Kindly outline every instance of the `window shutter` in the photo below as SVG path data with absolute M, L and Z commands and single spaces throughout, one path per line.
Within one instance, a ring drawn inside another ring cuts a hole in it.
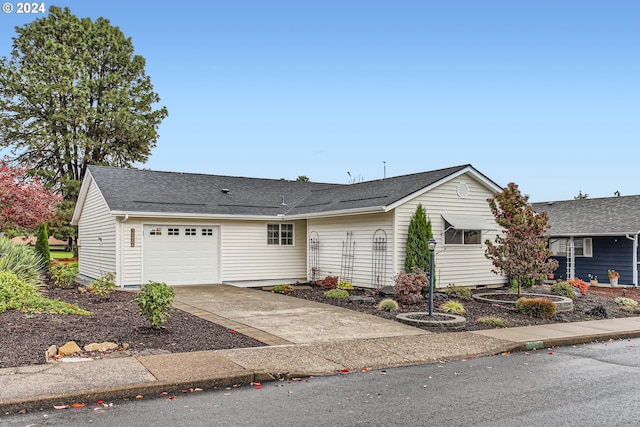
M 592 242 L 592 238 L 584 238 L 583 241 L 583 256 L 586 257 L 593 257 Z

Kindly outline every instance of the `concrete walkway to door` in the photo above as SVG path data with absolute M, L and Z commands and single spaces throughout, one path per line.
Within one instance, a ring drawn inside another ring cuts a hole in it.
M 186 286 L 175 286 L 174 306 L 232 329 L 270 345 L 291 344 L 304 344 L 342 340 L 427 335 L 432 333 L 427 331 L 393 321 L 326 304 L 322 304 L 280 294 L 220 284 L 214 285 Z

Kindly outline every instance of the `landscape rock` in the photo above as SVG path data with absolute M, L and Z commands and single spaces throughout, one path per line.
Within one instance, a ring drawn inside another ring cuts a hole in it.
M 88 344 L 84 346 L 84 351 L 88 352 L 97 351 L 105 351 L 114 350 L 118 348 L 118 344 L 111 342 L 104 342 L 100 343 L 94 343 Z
M 375 299 L 373 297 L 367 296 L 352 295 L 349 297 L 349 301 L 353 302 L 364 303 L 375 303 Z
M 390 286 L 385 286 L 381 288 L 379 292 L 380 296 L 387 297 L 395 296 L 395 292 L 394 287 Z
M 62 356 L 72 355 L 78 353 L 82 351 L 80 347 L 77 345 L 75 341 L 69 341 L 58 349 L 58 355 L 64 357 Z
M 45 359 L 46 363 L 50 363 L 55 357 L 58 353 L 58 348 L 56 345 L 52 345 L 46 350 L 45 355 Z

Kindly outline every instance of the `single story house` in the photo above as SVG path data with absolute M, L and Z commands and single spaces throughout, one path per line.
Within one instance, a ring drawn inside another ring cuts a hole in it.
M 350 184 L 335 184 L 170 172 L 90 166 L 83 181 L 72 221 L 78 228 L 79 268 L 81 277 L 91 279 L 114 271 L 118 286 L 138 286 L 155 280 L 172 285 L 230 283 L 239 286 L 270 282 L 274 284 L 313 280 L 333 274 L 360 287 L 379 287 L 393 284 L 395 274 L 404 270 L 407 229 L 418 205 L 422 205 L 431 221 L 436 241 L 436 279 L 438 285 L 503 285 L 507 278 L 493 274 L 491 262 L 485 256 L 485 239 L 494 239 L 499 230 L 486 199 L 503 189 L 469 164 L 439 170 Z
M 53 236 L 49 236 L 48 239 L 49 250 L 66 251 L 69 247 L 68 242 L 57 239 Z M 28 236 L 17 236 L 11 239 L 12 242 L 19 245 L 24 245 L 35 246 L 37 241 L 37 236 L 33 235 Z
M 549 216 L 550 234 L 549 244 L 554 258 L 559 261 L 559 267 L 556 271 L 556 276 L 563 278 L 578 278 L 587 281 L 597 276 L 599 283 L 609 283 L 607 270 L 614 270 L 620 273 L 619 284 L 629 284 L 638 285 L 638 265 L 640 225 L 640 195 L 586 199 L 538 203 L 531 204 L 537 212 L 546 211 Z

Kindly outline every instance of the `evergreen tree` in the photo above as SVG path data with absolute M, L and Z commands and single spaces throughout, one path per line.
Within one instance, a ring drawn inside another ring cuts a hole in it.
M 405 270 L 408 274 L 415 270 L 420 270 L 425 272 L 429 271 L 430 254 L 428 244 L 429 239 L 433 238 L 431 221 L 427 219 L 426 212 L 421 203 L 417 208 L 413 216 L 409 225 L 407 237 L 406 248 Z
M 35 251 L 40 254 L 44 261 L 46 266 L 48 267 L 50 262 L 50 250 L 48 242 L 48 232 L 46 223 L 42 223 L 39 228 L 35 247 Z

